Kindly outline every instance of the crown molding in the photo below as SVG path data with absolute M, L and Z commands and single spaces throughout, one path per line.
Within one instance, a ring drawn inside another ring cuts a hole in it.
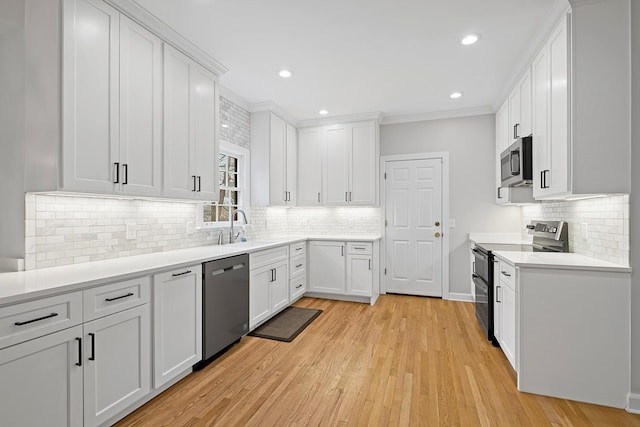
M 133 0 L 105 0 L 105 2 L 111 5 L 127 16 L 152 32 L 181 52 L 193 59 L 209 70 L 220 76 L 228 72 L 228 68 L 183 36 L 170 27 L 146 9 L 142 7 Z
M 382 125 L 406 123 L 424 121 L 447 119 L 483 115 L 494 114 L 495 112 L 492 106 L 481 106 L 483 107 L 478 107 L 463 109 L 420 113 L 389 116 L 385 116 L 381 123 Z
M 365 113 L 348 115 L 327 117 L 312 119 L 298 121 L 297 127 L 300 128 L 340 124 L 364 121 L 375 121 L 380 123 L 382 119 L 382 113 L 378 112 L 372 112 L 370 113 Z
M 263 101 L 265 102 L 254 103 L 250 105 L 249 111 L 253 113 L 257 112 L 266 111 L 270 111 L 274 113 L 283 119 L 287 122 L 295 127 L 298 127 L 298 120 L 287 112 L 281 107 L 272 101 Z
M 220 96 L 225 98 L 244 109 L 251 112 L 251 104 L 249 103 L 243 98 L 238 95 L 234 92 L 222 85 L 219 85 L 220 91 Z
M 556 0 L 553 4 L 551 8 L 539 24 L 535 33 L 529 40 L 528 44 L 523 48 L 521 53 L 516 62 L 510 71 L 509 78 L 505 81 L 509 82 L 502 90 L 493 105 L 494 111 L 497 111 L 506 99 L 523 75 L 527 68 L 533 60 L 535 56 L 540 50 L 550 35 L 553 30 L 558 24 L 560 20 L 570 9 L 569 1 L 575 2 L 575 0 Z

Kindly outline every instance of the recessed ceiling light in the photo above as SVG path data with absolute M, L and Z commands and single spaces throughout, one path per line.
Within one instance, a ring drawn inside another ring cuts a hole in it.
M 291 77 L 293 73 L 289 70 L 287 69 L 283 69 L 279 71 L 279 76 L 283 78 L 289 78 Z
M 471 45 L 475 43 L 480 39 L 480 35 L 478 34 L 469 34 L 462 39 L 461 42 L 464 45 Z
M 451 99 L 456 99 L 460 98 L 463 94 L 462 92 L 456 91 L 451 93 L 450 96 Z
M 322 115 L 327 115 L 328 113 L 328 111 L 324 109 L 323 109 L 319 111 L 319 114 Z

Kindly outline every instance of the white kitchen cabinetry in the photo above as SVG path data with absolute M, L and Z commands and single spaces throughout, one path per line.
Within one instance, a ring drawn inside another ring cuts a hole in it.
M 289 269 L 289 245 L 250 254 L 250 326 L 251 330 L 289 305 L 289 288 L 290 284 Z
M 78 427 L 83 426 L 83 366 L 84 360 L 82 352 L 82 326 L 76 326 L 0 350 L 0 394 L 0 410 L 3 426 L 63 426 Z
M 321 128 L 307 128 L 298 130 L 298 168 L 297 193 L 298 205 L 303 206 L 318 206 L 322 205 L 322 184 L 323 132 Z
M 190 368 L 202 359 L 202 266 L 198 264 L 177 270 L 154 275 L 153 293 L 154 355 L 153 384 L 156 389 Z
M 124 311 L 94 320 L 84 324 L 84 426 L 96 426 L 102 424 L 149 393 L 150 389 L 150 328 L 148 303 Z
M 509 137 L 510 141 L 514 141 L 532 133 L 532 97 L 531 74 L 528 68 L 514 89 L 509 96 Z
M 102 1 L 94 0 L 64 0 L 63 65 L 62 190 L 116 193 L 153 196 L 161 194 L 161 156 L 162 64 L 161 40 Z
M 507 358 L 514 369 L 517 369 L 516 364 L 516 301 L 515 272 L 514 268 L 503 261 L 500 261 L 494 265 L 496 267 L 494 280 L 495 284 L 494 299 L 494 334 Z
M 251 117 L 251 188 L 252 204 L 258 206 L 292 206 L 295 202 L 296 192 L 295 188 L 296 176 L 297 139 L 295 128 L 270 111 L 254 112 Z
M 306 242 L 298 242 L 290 245 L 290 275 L 289 298 L 290 302 L 293 302 L 301 297 L 305 294 L 307 287 L 306 280 L 307 282 L 306 269 L 307 264 L 306 251 Z
M 630 36 L 628 11 L 623 2 L 603 1 L 576 5 L 560 22 L 533 61 L 533 106 L 534 196 L 539 199 L 559 199 L 600 194 L 630 193 L 630 165 L 628 158 L 630 143 L 630 57 L 628 53 Z M 607 90 L 602 90 L 603 81 L 607 81 Z
M 309 250 L 308 289 L 310 295 L 330 298 L 335 297 L 374 304 L 379 294 L 378 275 L 378 242 L 309 241 L 308 246 Z
M 514 205 L 534 202 L 533 195 L 532 187 L 503 187 L 501 181 L 501 153 L 508 148 L 512 142 L 513 128 L 509 124 L 509 112 L 510 100 L 506 100 L 496 113 L 496 152 L 495 156 L 496 162 L 496 204 Z
M 299 171 L 300 204 L 311 205 L 322 204 L 328 206 L 351 205 L 375 205 L 377 201 L 377 174 L 378 138 L 376 122 L 371 121 L 327 126 L 299 130 Z M 304 166 L 309 163 L 316 167 L 307 170 Z M 318 162 L 321 158 L 320 173 L 318 173 Z M 320 159 L 311 156 L 321 155 Z M 311 199 L 315 192 L 316 199 Z
M 183 54 L 165 44 L 164 51 L 164 195 L 185 198 L 195 198 L 201 200 L 213 201 L 218 199 L 218 123 L 218 86 L 217 77 Z

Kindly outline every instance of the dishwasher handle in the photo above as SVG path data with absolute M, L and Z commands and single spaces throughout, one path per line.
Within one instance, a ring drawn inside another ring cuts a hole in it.
M 216 270 L 212 271 L 211 275 L 214 276 L 222 274 L 229 271 L 240 269 L 245 267 L 245 263 L 242 263 Z

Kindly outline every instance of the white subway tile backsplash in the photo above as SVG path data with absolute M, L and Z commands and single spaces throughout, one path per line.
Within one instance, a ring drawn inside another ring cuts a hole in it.
M 569 224 L 569 243 L 570 251 L 603 260 L 629 266 L 629 195 L 622 195 L 582 200 L 566 201 L 549 201 L 523 207 L 523 227 L 532 220 L 544 219 L 549 220 L 563 220 Z M 587 224 L 587 238 L 582 237 L 582 224 Z

